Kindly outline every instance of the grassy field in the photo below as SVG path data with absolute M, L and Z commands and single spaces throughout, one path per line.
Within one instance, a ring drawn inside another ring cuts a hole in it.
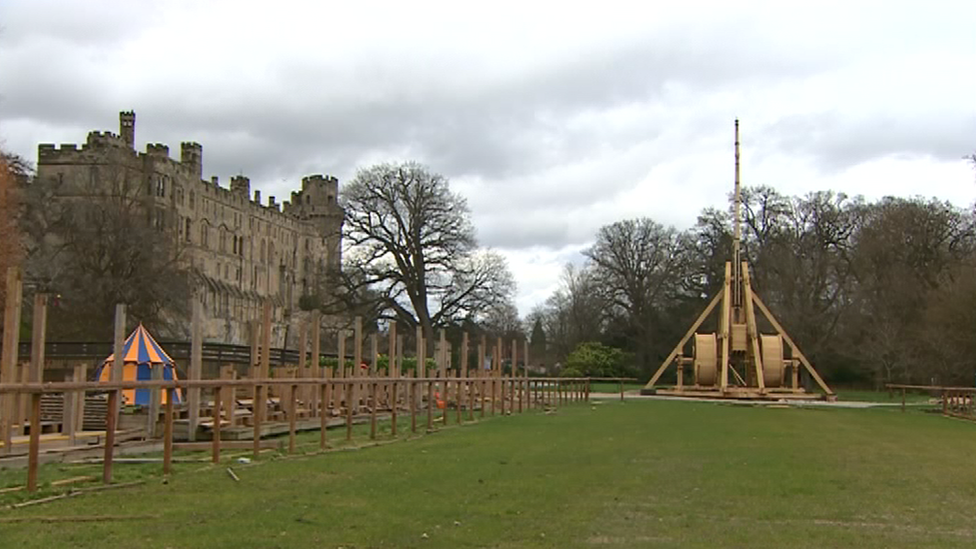
M 17 510 L 0 510 L 0 543 L 5 547 L 97 547 L 130 546 L 183 548 L 234 547 L 508 547 L 974 547 L 976 532 L 972 512 L 976 489 L 971 457 L 976 453 L 976 425 L 918 411 L 766 408 L 694 402 L 645 401 L 612 402 L 564 407 L 553 414 L 533 413 L 447 428 L 425 437 L 361 450 L 234 465 L 241 482 L 230 480 L 225 468 L 182 463 L 166 485 L 156 477 L 143 486 L 96 493 Z M 39 516 L 61 517 L 128 514 L 134 519 L 103 522 L 42 524 L 10 521 Z

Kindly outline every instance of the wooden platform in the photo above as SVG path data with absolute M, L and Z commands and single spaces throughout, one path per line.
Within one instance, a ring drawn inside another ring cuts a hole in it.
M 810 393 L 803 390 L 796 391 L 789 389 L 770 389 L 762 393 L 754 388 L 740 388 L 730 387 L 724 393 L 718 389 L 710 389 L 701 387 L 678 390 L 674 388 L 663 388 L 641 389 L 640 394 L 645 395 L 656 395 L 674 397 L 744 400 L 767 400 L 771 401 L 786 400 L 831 400 L 836 399 L 836 395 L 827 395 L 819 393 Z

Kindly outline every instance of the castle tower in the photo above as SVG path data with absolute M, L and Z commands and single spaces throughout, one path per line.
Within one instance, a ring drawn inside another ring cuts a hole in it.
M 197 180 L 202 179 L 202 146 L 194 142 L 181 142 L 181 156 L 180 163 L 190 171 Z
M 119 115 L 120 121 L 120 135 L 128 147 L 134 149 L 135 121 L 135 115 L 134 111 L 121 111 Z

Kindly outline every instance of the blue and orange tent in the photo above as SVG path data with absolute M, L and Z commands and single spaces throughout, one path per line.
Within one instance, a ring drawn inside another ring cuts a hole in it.
M 123 346 L 123 373 L 122 377 L 123 381 L 138 380 L 151 380 L 153 368 L 163 368 L 161 377 L 165 380 L 178 380 L 176 369 L 173 361 L 141 324 L 129 335 Z M 122 393 L 127 404 L 150 405 L 150 389 L 124 389 Z M 96 372 L 95 378 L 100 382 L 107 382 L 111 380 L 111 369 L 115 364 L 114 352 L 100 364 Z M 174 390 L 175 402 L 182 402 L 181 390 Z M 167 391 L 163 391 L 161 403 L 167 403 Z

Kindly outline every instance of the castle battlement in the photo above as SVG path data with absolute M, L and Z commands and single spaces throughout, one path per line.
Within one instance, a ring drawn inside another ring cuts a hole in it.
M 197 288 L 205 310 L 205 337 L 231 342 L 246 342 L 249 332 L 245 321 L 261 314 L 264 300 L 271 298 L 284 316 L 299 310 L 300 298 L 321 291 L 329 269 L 341 266 L 341 228 L 344 213 L 337 203 L 338 178 L 320 173 L 301 178 L 301 190 L 290 191 L 289 200 L 279 202 L 275 196 L 268 196 L 263 204 L 261 190 L 252 188 L 250 178 L 240 174 L 229 177 L 229 187 L 221 187 L 219 177 L 203 179 L 202 145 L 192 141 L 181 141 L 178 159 L 170 157 L 168 144 L 147 142 L 144 153 L 135 151 L 135 112 L 120 112 L 118 134 L 108 131 L 91 131 L 82 145 L 42 143 L 38 145 L 37 182 L 89 183 L 112 170 L 92 170 L 92 166 L 122 166 L 149 200 L 144 203 L 156 228 L 167 232 L 184 252 L 184 265 L 214 283 Z

